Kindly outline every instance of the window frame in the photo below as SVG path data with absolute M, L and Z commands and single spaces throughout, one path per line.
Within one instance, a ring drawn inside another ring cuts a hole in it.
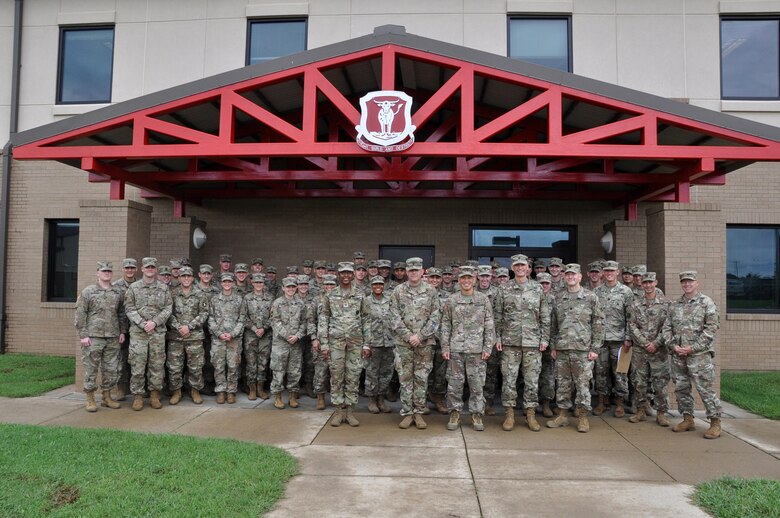
M 728 273 L 728 229 L 773 230 L 775 235 L 775 292 L 773 295 L 775 300 L 780 300 L 780 225 L 764 224 L 726 224 L 726 266 L 725 270 L 726 278 L 726 314 L 763 314 L 767 315 L 780 314 L 780 302 L 777 308 L 769 308 L 765 309 L 759 308 L 734 308 L 729 306 Z
M 68 25 L 60 26 L 59 30 L 57 68 L 57 81 L 55 101 L 55 105 L 105 104 L 111 103 L 113 94 L 113 68 L 115 55 L 116 25 L 104 24 L 98 25 Z M 112 35 L 111 39 L 112 47 L 110 66 L 110 79 L 107 99 L 94 100 L 62 101 L 62 87 L 64 67 L 63 65 L 65 41 L 65 36 L 67 32 L 102 30 L 106 30 L 111 29 Z
M 719 65 L 720 99 L 726 101 L 775 101 L 780 100 L 780 14 L 776 15 L 764 14 L 758 14 L 756 15 L 724 15 L 720 16 L 718 30 L 719 28 Z M 778 95 L 773 97 L 757 97 L 735 96 L 725 96 L 723 89 L 724 87 L 722 46 L 723 44 L 723 23 L 729 21 L 774 21 L 778 22 L 778 47 L 777 51 L 778 67 Z
M 507 49 L 506 56 L 513 59 L 556 70 L 569 73 L 573 73 L 573 53 L 572 30 L 572 14 L 520 14 L 509 14 L 507 17 Z M 511 25 L 512 21 L 517 19 L 526 20 L 565 20 L 567 23 L 567 69 L 564 70 L 535 63 L 517 58 L 512 58 L 511 53 Z
M 520 247 L 483 247 L 474 245 L 473 234 L 474 230 L 517 230 L 521 231 L 534 230 L 566 231 L 570 233 L 569 250 L 571 256 L 563 257 L 564 263 L 576 261 L 578 245 L 578 227 L 575 225 L 539 225 L 517 224 L 498 224 L 494 225 L 486 224 L 471 224 L 469 227 L 469 247 L 468 249 L 469 259 L 476 259 L 481 256 L 504 257 L 522 253 L 534 259 L 547 258 L 546 256 L 535 257 L 531 252 L 539 253 L 537 248 L 524 247 L 521 242 Z
M 308 50 L 308 17 L 304 16 L 285 16 L 281 17 L 274 17 L 248 18 L 246 28 L 245 51 L 245 66 L 249 66 L 253 65 L 250 61 L 252 25 L 258 23 L 271 23 L 282 22 L 301 21 L 304 25 L 304 46 L 303 51 Z M 257 65 L 261 63 L 253 63 Z
M 60 219 L 45 219 L 46 252 L 45 281 L 43 285 L 44 290 L 43 295 L 43 302 L 76 302 L 78 295 L 78 241 L 80 238 L 80 220 L 72 218 L 64 218 Z M 72 296 L 52 296 L 54 291 L 53 287 L 56 271 L 56 242 L 54 229 L 57 224 L 73 224 L 75 223 L 78 229 L 76 249 L 76 285 Z

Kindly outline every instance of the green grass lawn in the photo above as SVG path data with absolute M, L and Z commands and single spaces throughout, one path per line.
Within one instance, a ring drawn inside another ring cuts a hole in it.
M 0 358 L 0 396 L 13 398 L 36 396 L 75 382 L 75 358 L 69 357 L 48 356 L 25 354 L 2 354 Z
M 695 503 L 717 518 L 763 518 L 780 516 L 780 481 L 772 480 L 725 477 L 708 482 L 699 484 L 694 491 L 693 498 Z
M 0 465 L 3 473 L 0 477 L 0 516 L 198 516 L 223 517 L 258 516 L 270 510 L 283 493 L 287 480 L 297 472 L 297 463 L 290 455 L 278 448 L 223 439 L 205 439 L 172 435 L 156 435 L 117 431 L 22 425 L 0 425 Z
M 754 372 L 732 371 L 721 371 L 721 398 L 750 412 L 758 414 L 771 419 L 780 420 L 780 372 L 774 371 Z

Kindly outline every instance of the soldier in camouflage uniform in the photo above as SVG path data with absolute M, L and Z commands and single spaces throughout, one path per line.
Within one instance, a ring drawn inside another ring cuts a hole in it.
M 509 272 L 507 268 L 501 267 L 496 269 L 496 276 L 497 286 L 499 287 L 505 284 L 509 281 Z
M 392 333 L 390 327 L 390 298 L 384 294 L 384 279 L 380 276 L 375 276 L 370 280 L 372 293 L 366 297 L 367 321 L 369 328 L 371 354 L 367 361 L 365 380 L 365 393 L 369 400 L 368 411 L 375 414 L 381 412 L 388 413 L 392 410 L 385 404 L 384 397 L 388 390 L 394 367 L 394 345 Z
M 329 275 L 323 275 L 323 290 L 317 300 L 316 307 L 310 309 L 313 311 L 307 315 L 307 328 L 311 334 L 314 369 L 313 389 L 317 397 L 316 410 L 324 410 L 326 407 L 325 396 L 327 385 L 329 378 L 329 362 L 321 350 L 319 335 L 318 322 L 324 306 L 324 296 L 335 288 L 337 283 L 335 276 Z
M 248 283 L 249 267 L 246 263 L 237 263 L 234 270 L 234 273 L 236 280 L 234 288 L 235 292 L 242 296 L 246 295 L 252 291 L 252 287 L 249 281 Z
M 250 266 L 250 274 L 263 273 L 264 267 L 264 262 L 263 258 L 256 257 L 251 259 Z
M 378 259 L 377 264 L 378 274 L 384 278 L 385 282 L 385 290 L 388 291 L 388 287 L 390 282 L 391 266 L 391 261 L 384 259 Z
M 370 296 L 372 292 L 371 286 L 367 276 L 368 275 L 367 268 L 365 264 L 355 265 L 355 277 L 354 284 L 356 288 L 363 292 L 364 296 Z
M 494 404 L 495 393 L 498 382 L 498 372 L 501 365 L 501 361 L 502 353 L 498 350 L 492 350 L 490 357 L 487 362 L 485 383 L 483 391 L 486 401 L 486 415 L 491 416 L 495 415 Z M 498 322 L 496 299 L 499 293 L 499 289 L 491 284 L 492 276 L 492 268 L 488 265 L 480 265 L 475 267 L 477 272 L 477 291 L 487 296 L 494 311 L 494 322 Z
M 214 384 L 214 369 L 211 363 L 211 336 L 207 325 L 204 329 L 204 344 L 203 342 L 205 362 L 203 368 L 204 388 L 201 392 L 213 394 Z M 196 289 L 206 294 L 209 299 L 215 295 L 220 293 L 220 288 L 212 282 L 213 276 L 213 267 L 208 264 L 200 264 L 198 271 L 198 278 L 199 280 L 195 286 Z
M 655 397 L 656 419 L 658 425 L 668 427 L 669 423 L 666 414 L 669 408 L 667 390 L 669 384 L 671 367 L 669 354 L 661 339 L 661 332 L 668 315 L 668 303 L 665 298 L 658 296 L 655 290 L 657 282 L 655 272 L 646 272 L 642 278 L 642 286 L 645 293 L 644 297 L 634 299 L 629 309 L 629 330 L 633 346 L 631 365 L 631 380 L 633 384 L 637 411 L 629 420 L 633 423 L 644 421 L 647 411 L 648 386 L 653 385 Z
M 467 379 L 470 387 L 469 409 L 474 430 L 483 432 L 484 426 L 482 419 L 485 408 L 485 399 L 481 389 L 485 382 L 486 364 L 496 341 L 492 306 L 487 296 L 474 289 L 474 269 L 469 267 L 461 267 L 459 274 L 460 291 L 447 298 L 442 309 L 441 329 L 442 357 L 449 362 L 447 402 L 450 416 L 447 426 L 447 430 L 456 430 L 460 424 L 460 417 L 463 407 L 463 397 L 464 385 Z
M 312 343 L 310 337 L 315 331 L 308 328 L 308 315 L 310 315 L 316 305 L 318 297 L 310 295 L 310 283 L 311 279 L 306 275 L 296 275 L 297 289 L 297 295 L 305 306 L 304 319 L 306 323 L 306 331 L 300 342 L 300 346 L 302 350 L 302 364 L 301 383 L 302 391 L 312 398 L 314 398 L 313 383 L 314 369 Z
M 694 400 L 691 385 L 695 386 L 705 407 L 707 417 L 710 421 L 710 428 L 705 432 L 704 437 L 710 439 L 718 438 L 721 433 L 721 405 L 713 386 L 715 382 L 714 347 L 715 335 L 719 326 L 719 315 L 717 307 L 711 298 L 699 292 L 699 284 L 696 271 L 686 271 L 679 274 L 683 295 L 670 304 L 668 317 L 662 329 L 663 342 L 672 354 L 672 372 L 675 384 L 675 393 L 679 411 L 683 416 L 683 420 L 673 428 L 676 433 L 696 429 L 693 418 Z
M 593 410 L 594 415 L 601 415 L 608 408 L 610 395 L 615 395 L 615 405 L 614 416 L 619 418 L 625 415 L 624 402 L 628 399 L 629 391 L 627 374 L 616 372 L 619 354 L 621 350 L 625 352 L 632 346 L 627 325 L 628 320 L 629 308 L 634 298 L 631 289 L 618 282 L 618 263 L 614 261 L 606 261 L 602 270 L 605 276 L 605 281 L 596 288 L 595 293 L 599 298 L 604 311 L 605 341 L 595 365 L 595 391 L 599 399 L 598 405 Z
M 171 289 L 172 288 L 171 284 L 172 280 L 172 273 L 170 267 L 163 265 L 158 268 L 157 279 Z
M 84 289 L 77 301 L 75 316 L 75 326 L 78 332 L 82 349 L 82 362 L 84 369 L 84 390 L 87 396 L 86 411 L 95 413 L 97 409 L 94 395 L 96 388 L 96 378 L 99 370 L 101 375 L 102 406 L 115 409 L 121 406 L 111 398 L 111 390 L 116 386 L 119 374 L 119 356 L 120 344 L 124 343 L 128 329 L 128 323 L 124 308 L 124 294 L 121 288 L 111 285 L 112 269 L 111 262 L 97 262 L 97 283 Z
M 447 368 L 448 362 L 444 360 L 441 354 L 441 335 L 440 328 L 435 337 L 435 342 L 433 354 L 433 366 L 430 376 L 429 374 L 428 390 L 431 401 L 435 404 L 437 411 L 443 414 L 450 413 L 444 400 L 447 389 Z M 427 270 L 428 278 L 428 283 L 437 290 L 441 305 L 452 293 L 441 290 L 442 278 L 442 271 L 438 268 L 432 267 Z
M 163 388 L 166 355 L 165 344 L 166 324 L 172 312 L 172 300 L 168 287 L 156 280 L 157 266 L 157 258 L 147 257 L 142 260 L 143 278 L 135 282 L 126 290 L 124 303 L 128 319 L 131 321 L 130 332 L 129 359 L 131 367 L 131 392 L 134 396 L 133 410 L 140 411 L 143 407 L 143 395 L 145 391 L 147 378 L 150 391 L 150 405 L 156 409 L 161 409 L 160 392 Z
M 439 296 L 435 289 L 428 284 L 422 282 L 423 262 L 420 257 L 407 259 L 406 268 L 408 280 L 396 288 L 391 295 L 391 323 L 396 343 L 396 363 L 401 389 L 402 414 L 404 418 L 398 426 L 406 430 L 414 422 L 419 429 L 428 427 L 422 416 L 427 407 L 426 398 L 428 376 L 432 368 L 432 354 L 436 333 L 440 325 L 441 312 Z
M 281 393 L 285 387 L 285 374 L 287 379 L 286 387 L 289 394 L 289 406 L 296 409 L 299 405 L 297 401 L 302 368 L 302 356 L 301 339 L 306 335 L 306 307 L 303 301 L 296 295 L 298 286 L 296 277 L 285 277 L 282 281 L 284 295 L 276 299 L 271 305 L 271 322 L 273 330 L 273 337 L 271 355 L 271 368 L 273 375 L 271 386 L 271 391 L 275 399 L 274 406 L 279 409 L 285 408 Z
M 514 410 L 517 403 L 516 382 L 521 369 L 524 383 L 523 404 L 529 430 L 540 431 L 540 426 L 534 416 L 538 405 L 538 385 L 542 367 L 542 353 L 548 348 L 550 337 L 550 307 L 541 285 L 529 278 L 530 270 L 529 258 L 522 254 L 512 255 L 512 267 L 516 278 L 502 287 L 496 299 L 497 344 L 496 349 L 502 352 L 501 371 L 503 376 L 502 403 L 507 413 L 502 428 L 506 431 L 511 431 L 515 425 Z
M 386 287 L 388 290 L 392 290 L 399 285 L 406 281 L 406 265 L 404 261 L 399 261 L 394 263 L 393 268 L 393 274 L 391 279 L 389 283 L 387 283 Z
M 599 350 L 603 347 L 604 334 L 603 311 L 597 295 L 579 285 L 582 278 L 580 264 L 571 263 L 565 266 L 564 278 L 568 288 L 557 296 L 551 319 L 551 345 L 556 363 L 556 373 L 557 389 L 556 393 L 557 415 L 554 419 L 547 422 L 547 427 L 553 428 L 568 425 L 568 410 L 571 406 L 572 384 L 576 389 L 576 414 L 578 418 L 577 431 L 584 433 L 589 432 L 588 412 L 590 408 L 590 382 L 592 378 L 593 363 L 598 357 Z
M 371 260 L 367 262 L 367 275 L 369 279 L 379 275 L 378 270 L 378 261 L 376 260 Z
M 534 279 L 537 279 L 539 274 L 546 273 L 547 269 L 547 264 L 541 259 L 535 260 L 533 265 L 534 275 Z
M 595 261 L 588 264 L 588 276 L 587 289 L 591 291 L 595 291 L 602 282 L 602 265 L 600 261 Z
M 634 285 L 633 280 L 633 276 L 631 267 L 627 266 L 621 266 L 621 279 L 622 283 L 633 290 Z
M 441 291 L 451 294 L 458 291 L 458 286 L 457 282 L 454 282 L 454 278 L 453 271 L 451 266 L 446 266 L 442 271 L 442 280 Z
M 324 277 L 326 274 L 325 261 L 318 260 L 314 262 L 314 281 L 310 285 L 310 292 L 313 296 L 320 297 L 324 290 Z
M 550 418 L 554 416 L 550 405 L 555 398 L 555 362 L 552 356 L 552 349 L 549 347 L 542 352 L 542 363 L 541 372 L 539 378 L 539 397 L 542 407 L 543 417 Z M 552 276 L 548 273 L 542 273 L 537 277 L 537 281 L 541 285 L 551 312 L 555 303 L 555 296 L 552 290 Z
M 129 362 L 128 358 L 129 354 L 129 339 L 126 339 L 120 346 L 118 363 L 119 365 L 118 380 L 114 390 L 114 399 L 118 401 L 124 400 L 126 392 L 129 392 L 130 370 Z M 125 258 L 123 261 L 123 277 L 112 282 L 112 286 L 120 289 L 123 297 L 130 285 L 136 281 L 137 265 L 136 259 L 132 258 Z
M 234 291 L 234 276 L 231 272 L 221 273 L 220 277 L 222 292 L 210 298 L 208 326 L 212 337 L 211 350 L 211 362 L 214 368 L 215 388 L 218 404 L 224 404 L 226 391 L 228 405 L 236 402 L 242 350 L 242 341 L 246 317 L 246 307 L 242 296 Z
M 171 273 L 172 278 L 170 284 L 169 282 L 169 287 L 172 288 L 178 287 L 180 284 L 180 279 L 179 281 L 181 267 L 184 266 L 181 259 L 173 259 L 169 261 Z
M 326 359 L 330 359 L 331 391 L 331 401 L 337 409 L 330 422 L 331 426 L 340 426 L 345 420 L 351 426 L 359 426 L 359 422 L 352 412 L 358 400 L 359 381 L 363 366 L 362 360 L 370 356 L 371 330 L 366 299 L 361 291 L 353 287 L 354 273 L 354 265 L 350 262 L 340 262 L 338 268 L 339 286 L 324 296 L 322 311 L 319 316 L 318 331 L 321 349 Z
M 552 257 L 548 266 L 548 270 L 551 276 L 551 287 L 553 294 L 557 295 L 558 292 L 566 290 L 566 284 L 563 277 L 563 271 L 564 265 L 562 259 L 557 257 Z
M 281 285 L 278 284 L 276 279 L 277 277 L 277 270 L 275 266 L 268 266 L 266 269 L 266 289 L 271 295 L 275 299 L 276 299 L 283 295 Z
M 203 371 L 205 356 L 203 345 L 204 337 L 204 329 L 208 320 L 209 298 L 204 292 L 193 287 L 194 278 L 192 268 L 183 266 L 180 270 L 179 279 L 180 285 L 172 290 L 171 295 L 173 304 L 172 313 L 168 321 L 168 344 L 166 365 L 169 377 L 169 387 L 173 392 L 170 401 L 170 405 L 175 405 L 181 400 L 185 359 L 185 355 L 192 400 L 196 404 L 203 403 L 199 392 L 204 388 Z
M 232 259 L 232 255 L 228 254 L 221 254 L 219 262 L 220 266 L 220 270 L 218 274 L 220 280 L 223 273 L 228 273 L 231 271 Z
M 264 400 L 268 399 L 268 394 L 265 390 L 266 372 L 271 353 L 271 325 L 270 316 L 273 299 L 265 289 L 265 275 L 261 273 L 253 273 L 250 278 L 253 291 L 244 297 L 247 314 L 244 335 L 244 353 L 246 369 L 246 377 L 249 388 L 248 400 L 254 400 L 258 397 Z
M 302 266 L 302 274 L 312 278 L 314 262 L 312 260 L 308 259 L 304 259 L 301 264 Z

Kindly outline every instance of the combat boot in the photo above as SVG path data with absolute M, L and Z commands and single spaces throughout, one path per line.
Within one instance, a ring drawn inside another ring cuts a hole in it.
M 343 407 L 338 407 L 334 412 L 333 416 L 330 420 L 330 425 L 334 427 L 339 427 L 344 422 L 345 416 L 345 411 Z
M 415 422 L 417 429 L 424 430 L 422 429 L 427 429 L 427 424 L 422 415 L 420 414 L 415 414 Z
M 258 382 L 257 385 L 257 396 L 261 399 L 265 400 L 269 399 L 269 394 L 265 391 L 263 382 Z
M 202 398 L 198 389 L 192 387 L 191 392 L 191 397 L 194 404 L 202 404 L 203 402 Z
M 250 383 L 249 387 L 248 400 L 253 401 L 257 400 L 257 384 L 255 383 Z
M 235 404 L 236 402 L 236 394 L 234 393 L 228 393 L 227 396 L 227 403 L 230 404 Z
M 530 408 L 526 412 L 526 416 L 528 427 L 532 431 L 536 432 L 540 431 L 540 426 L 538 422 L 535 417 L 535 410 Z
M 375 396 L 370 396 L 369 398 L 368 411 L 373 414 L 377 414 L 381 412 L 380 411 L 377 404 L 377 397 Z
M 566 409 L 556 408 L 557 416 L 553 419 L 547 422 L 546 425 L 549 428 L 563 427 L 568 425 L 568 412 Z
M 453 410 L 450 414 L 449 420 L 446 426 L 448 430 L 453 431 L 457 429 L 460 425 L 460 414 L 457 410 Z
M 693 414 L 689 414 L 685 413 L 683 417 L 683 421 L 679 423 L 673 427 L 673 432 L 695 431 L 695 424 Z
M 378 405 L 379 409 L 382 413 L 389 413 L 391 412 L 391 408 L 385 403 L 384 398 L 381 394 L 377 398 Z
M 543 403 L 543 414 L 545 418 L 552 418 L 554 414 L 550 406 L 550 401 L 548 400 L 544 400 Z
M 225 394 L 224 392 L 221 392 L 217 393 L 216 403 L 219 404 L 224 404 L 225 402 Z
M 116 409 L 120 408 L 120 404 L 113 400 L 111 396 L 111 390 L 102 390 L 102 399 L 101 406 L 107 407 L 109 408 Z
M 396 402 L 398 397 L 398 393 L 394 390 L 389 390 L 386 395 L 386 400 L 392 402 Z
M 514 408 L 512 407 L 506 407 L 506 414 L 505 419 L 502 425 L 502 429 L 505 431 L 512 431 L 514 427 L 515 423 Z
M 599 395 L 598 398 L 598 402 L 597 406 L 593 410 L 593 415 L 598 416 L 602 415 L 605 412 L 608 405 L 607 402 L 607 396 Z
M 399 428 L 403 429 L 407 429 L 411 426 L 415 419 L 415 416 L 412 414 L 405 416 L 399 424 Z
M 123 401 L 125 398 L 125 394 L 124 390 L 122 386 L 118 384 L 114 387 L 113 392 L 114 390 L 114 398 L 112 398 L 116 401 Z
M 475 431 L 484 431 L 484 425 L 482 420 L 482 416 L 478 414 L 472 414 L 471 419 L 472 417 L 472 426 Z
M 285 403 L 283 402 L 281 393 L 277 393 L 276 392 L 275 397 L 274 407 L 278 409 L 284 409 L 285 407 Z
M 354 406 L 349 404 L 346 408 L 346 413 L 345 417 L 348 424 L 352 427 L 359 427 L 360 423 L 353 413 Z
M 585 433 L 589 432 L 589 423 L 587 415 L 588 411 L 582 407 L 577 409 L 578 420 L 577 427 L 577 431 L 581 433 Z
M 485 414 L 489 416 L 494 416 L 495 414 L 495 410 L 493 409 L 494 399 L 492 398 L 488 398 L 490 399 L 486 399 L 486 409 Z
M 447 414 L 448 410 L 445 404 L 444 400 L 444 396 L 441 394 L 434 394 L 430 397 L 436 406 L 437 411 L 442 414 Z
M 636 413 L 628 419 L 629 422 L 634 423 L 646 420 L 646 405 L 647 404 L 643 403 L 638 406 Z
M 97 408 L 94 391 L 87 391 L 86 394 L 86 405 L 85 407 L 87 412 L 97 412 Z
M 170 399 L 169 404 L 171 405 L 175 405 L 179 403 L 181 401 L 182 395 L 181 389 L 175 389 Z
M 326 407 L 325 398 L 324 394 L 317 394 L 317 397 L 316 410 L 325 410 Z
M 152 390 L 150 394 L 150 406 L 154 409 L 161 409 L 162 405 L 160 401 L 160 392 L 157 390 Z
M 614 417 L 619 418 L 625 417 L 625 413 L 624 400 L 622 397 L 617 397 L 616 400 L 616 406 L 614 412 Z
M 143 396 L 140 394 L 136 394 L 135 396 L 134 394 L 134 399 L 132 405 L 132 410 L 137 411 L 139 411 L 143 409 L 144 403 Z
M 710 418 L 710 427 L 704 434 L 704 438 L 709 439 L 715 439 L 720 437 L 721 433 L 721 419 L 716 417 Z
M 304 389 L 308 397 L 313 399 L 316 398 L 316 394 L 314 392 L 313 384 L 311 383 L 307 383 Z
M 289 406 L 292 408 L 298 408 L 299 404 L 298 403 L 298 393 L 296 392 L 290 392 L 289 397 Z
M 665 412 L 660 410 L 657 411 L 656 421 L 659 426 L 665 427 L 669 427 L 670 425 L 668 418 Z

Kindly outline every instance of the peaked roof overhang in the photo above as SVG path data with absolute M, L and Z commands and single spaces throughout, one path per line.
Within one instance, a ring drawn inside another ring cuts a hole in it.
M 13 135 L 14 158 L 56 160 L 86 170 L 92 182 L 111 182 L 110 198 L 123 199 L 125 183 L 138 186 L 149 196 L 173 197 L 175 214 L 183 215 L 185 203 L 217 198 L 296 197 L 447 197 L 609 201 L 626 206 L 627 218 L 635 218 L 638 201 L 688 201 L 691 184 L 723 185 L 725 174 L 756 161 L 780 161 L 780 129 L 598 81 L 406 33 L 402 26 L 383 26 L 373 34 L 203 79 Z M 390 154 L 370 153 L 355 144 L 360 96 L 376 90 L 400 90 L 413 97 L 412 118 L 416 142 L 408 150 Z

